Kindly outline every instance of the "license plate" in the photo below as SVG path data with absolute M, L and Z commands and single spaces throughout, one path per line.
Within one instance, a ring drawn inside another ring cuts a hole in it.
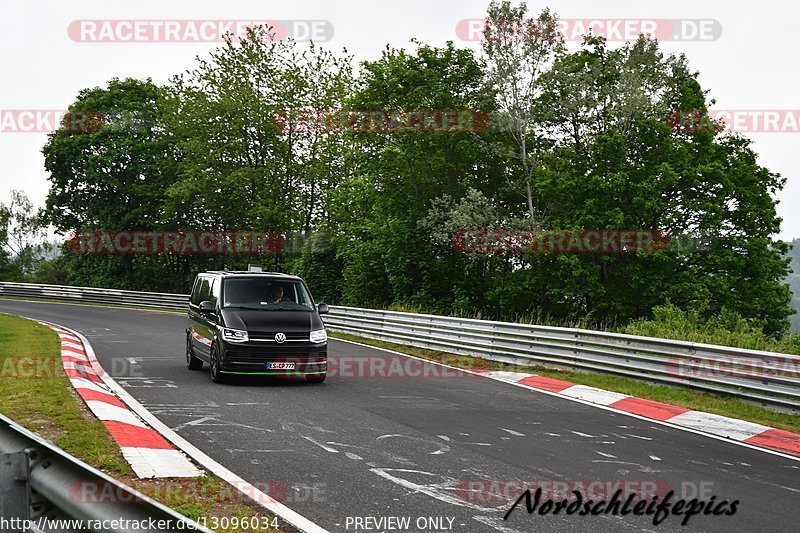
M 267 370 L 295 370 L 295 362 L 267 362 Z

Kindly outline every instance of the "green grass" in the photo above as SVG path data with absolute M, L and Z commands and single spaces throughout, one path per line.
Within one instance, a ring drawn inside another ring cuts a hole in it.
M 90 413 L 83 402 L 73 391 L 71 384 L 63 371 L 60 354 L 61 350 L 60 339 L 53 330 L 34 321 L 6 314 L 0 314 L 0 412 L 26 428 L 49 440 L 72 455 L 192 519 L 207 517 L 207 525 L 211 527 L 210 517 L 248 519 L 266 517 L 271 525 L 273 519 L 257 507 L 238 500 L 222 497 L 237 493 L 228 484 L 212 475 L 197 479 L 171 480 L 137 480 L 105 426 Z M 245 529 L 217 529 L 222 532 L 249 531 Z M 274 531 L 260 527 L 258 531 Z
M 131 469 L 122 456 L 118 446 L 108 433 L 104 425 L 86 412 L 82 403 L 74 394 L 70 383 L 62 369 L 60 355 L 60 340 L 56 333 L 49 328 L 30 320 L 0 313 L 0 412 L 27 428 L 44 436 L 69 453 L 94 466 L 113 475 L 131 475 Z M 44 370 L 31 370 L 31 363 Z
M 347 333 L 329 331 L 329 337 L 358 342 L 448 364 L 459 368 L 501 370 L 534 373 L 538 375 L 612 391 L 701 411 L 744 420 L 794 432 L 800 434 L 800 416 L 776 411 L 726 396 L 663 385 L 658 385 L 614 375 L 547 368 L 541 366 L 521 367 L 474 357 L 450 354 L 438 351 L 407 346 L 358 336 Z

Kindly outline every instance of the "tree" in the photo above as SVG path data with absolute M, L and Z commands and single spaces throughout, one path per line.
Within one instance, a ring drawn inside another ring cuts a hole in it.
M 595 254 L 581 258 L 569 269 L 588 272 L 586 277 L 570 290 L 578 309 L 604 320 L 625 321 L 644 314 L 669 300 L 683 308 L 698 308 L 707 317 L 728 309 L 762 325 L 771 335 L 783 331 L 788 313 L 788 291 L 782 282 L 787 267 L 781 255 L 786 246 L 773 238 L 781 226 L 772 196 L 783 187 L 785 179 L 758 165 L 749 141 L 741 136 L 721 134 L 717 127 L 688 130 L 673 127 L 668 120 L 672 111 L 691 110 L 706 114 L 706 95 L 682 56 L 664 56 L 656 43 L 643 39 L 609 52 L 602 39 L 588 39 L 582 50 L 560 58 L 547 76 L 539 106 L 552 111 L 545 123 L 552 136 L 554 148 L 543 157 L 543 170 L 534 174 L 533 182 L 544 200 L 545 226 L 557 228 L 659 230 L 677 239 L 682 235 L 709 234 L 717 237 L 710 249 L 673 249 L 647 254 Z
M 354 142 L 352 175 L 328 194 L 331 228 L 343 265 L 343 300 L 354 305 L 387 305 L 395 302 L 447 310 L 453 302 L 453 286 L 463 282 L 460 271 L 456 276 L 452 267 L 458 253 L 433 243 L 428 237 L 429 230 L 420 226 L 435 200 L 444 194 L 460 199 L 471 186 L 503 200 L 507 195 L 500 190 L 496 177 L 503 174 L 502 159 L 496 153 L 497 136 L 479 119 L 494 112 L 494 97 L 483 82 L 481 64 L 470 51 L 456 49 L 452 42 L 438 49 L 418 43 L 414 52 L 387 48 L 380 59 L 362 64 L 359 88 L 348 104 L 354 112 L 388 117 L 384 124 L 369 131 L 358 130 L 351 133 Z M 443 117 L 448 113 L 471 118 L 454 127 L 445 126 Z M 427 111 L 430 121 L 415 127 L 410 117 Z
M 28 275 L 35 271 L 37 265 L 42 259 L 41 243 L 45 233 L 45 225 L 42 219 L 36 211 L 27 195 L 22 190 L 12 190 L 9 206 L 0 205 L 0 225 L 3 229 L 0 235 L 0 240 L 11 254 L 6 259 L 12 261 L 22 275 Z
M 60 128 L 49 136 L 43 152 L 51 186 L 46 203 L 46 218 L 63 236 L 78 231 L 174 229 L 170 220 L 163 216 L 166 190 L 175 180 L 175 160 L 171 140 L 165 132 L 163 90 L 151 81 L 113 79 L 103 88 L 97 87 L 83 90 L 71 106 Z M 70 282 L 74 284 L 140 290 L 187 291 L 189 266 L 184 257 L 165 256 L 77 254 L 66 250 L 60 266 L 70 272 Z M 93 120 L 79 122 L 82 127 L 76 127 L 76 117 L 88 117 Z
M 195 68 L 173 79 L 169 88 L 170 130 L 177 147 L 178 179 L 167 191 L 166 215 L 188 227 L 210 227 L 216 229 L 263 229 L 308 232 L 325 213 L 323 199 L 325 191 L 334 186 L 343 173 L 343 136 L 316 127 L 298 128 L 292 118 L 299 114 L 340 108 L 352 86 L 351 60 L 313 46 L 303 49 L 295 41 L 270 39 L 270 28 L 257 27 L 241 39 L 230 38 L 206 60 L 199 60 Z
M 557 30 L 558 17 L 545 8 L 536 19 L 529 19 L 525 2 L 514 8 L 509 1 L 496 2 L 492 1 L 489 6 L 483 36 L 482 47 L 487 67 L 486 78 L 488 83 L 496 93 L 499 109 L 499 122 L 512 138 L 516 148 L 515 155 L 521 170 L 518 174 L 524 183 L 528 214 L 533 228 L 537 225 L 537 207 L 531 182 L 533 174 L 540 164 L 540 157 L 547 144 L 540 136 L 537 120 L 536 103 L 542 91 L 542 76 L 563 52 L 563 39 Z

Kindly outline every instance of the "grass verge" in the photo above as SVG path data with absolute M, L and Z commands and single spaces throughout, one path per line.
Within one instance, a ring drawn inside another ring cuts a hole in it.
M 0 412 L 30 430 L 49 440 L 70 454 L 192 519 L 206 518 L 206 522 L 210 527 L 215 519 L 222 519 L 257 520 L 259 524 L 272 524 L 274 518 L 239 499 L 235 490 L 218 478 L 209 475 L 201 479 L 163 480 L 138 480 L 122 455 L 119 447 L 101 422 L 94 417 L 74 391 L 61 365 L 59 336 L 49 328 L 31 320 L 0 313 Z M 246 531 L 250 529 L 229 527 L 216 530 L 225 532 Z M 260 526 L 258 531 L 270 531 Z
M 438 351 L 407 346 L 363 337 L 347 333 L 329 331 L 329 337 L 364 343 L 375 347 L 388 349 L 461 368 L 512 371 L 530 373 L 570 382 L 604 389 L 629 395 L 729 417 L 740 419 L 793 432 L 800 433 L 800 416 L 776 411 L 727 396 L 649 383 L 615 375 L 554 369 L 540 366 L 523 367 L 501 363 L 475 357 L 456 355 Z

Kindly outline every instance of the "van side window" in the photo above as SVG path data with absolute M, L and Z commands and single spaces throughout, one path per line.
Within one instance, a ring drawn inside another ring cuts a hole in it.
M 216 308 L 218 304 L 220 296 L 221 280 L 219 279 L 212 279 L 211 293 L 209 299 Z
M 207 278 L 202 278 L 201 284 L 199 292 L 199 302 L 205 301 L 210 299 L 210 280 Z
M 200 301 L 199 296 L 199 291 L 201 283 L 202 278 L 198 276 L 195 280 L 192 291 L 190 301 L 191 305 L 199 305 Z

